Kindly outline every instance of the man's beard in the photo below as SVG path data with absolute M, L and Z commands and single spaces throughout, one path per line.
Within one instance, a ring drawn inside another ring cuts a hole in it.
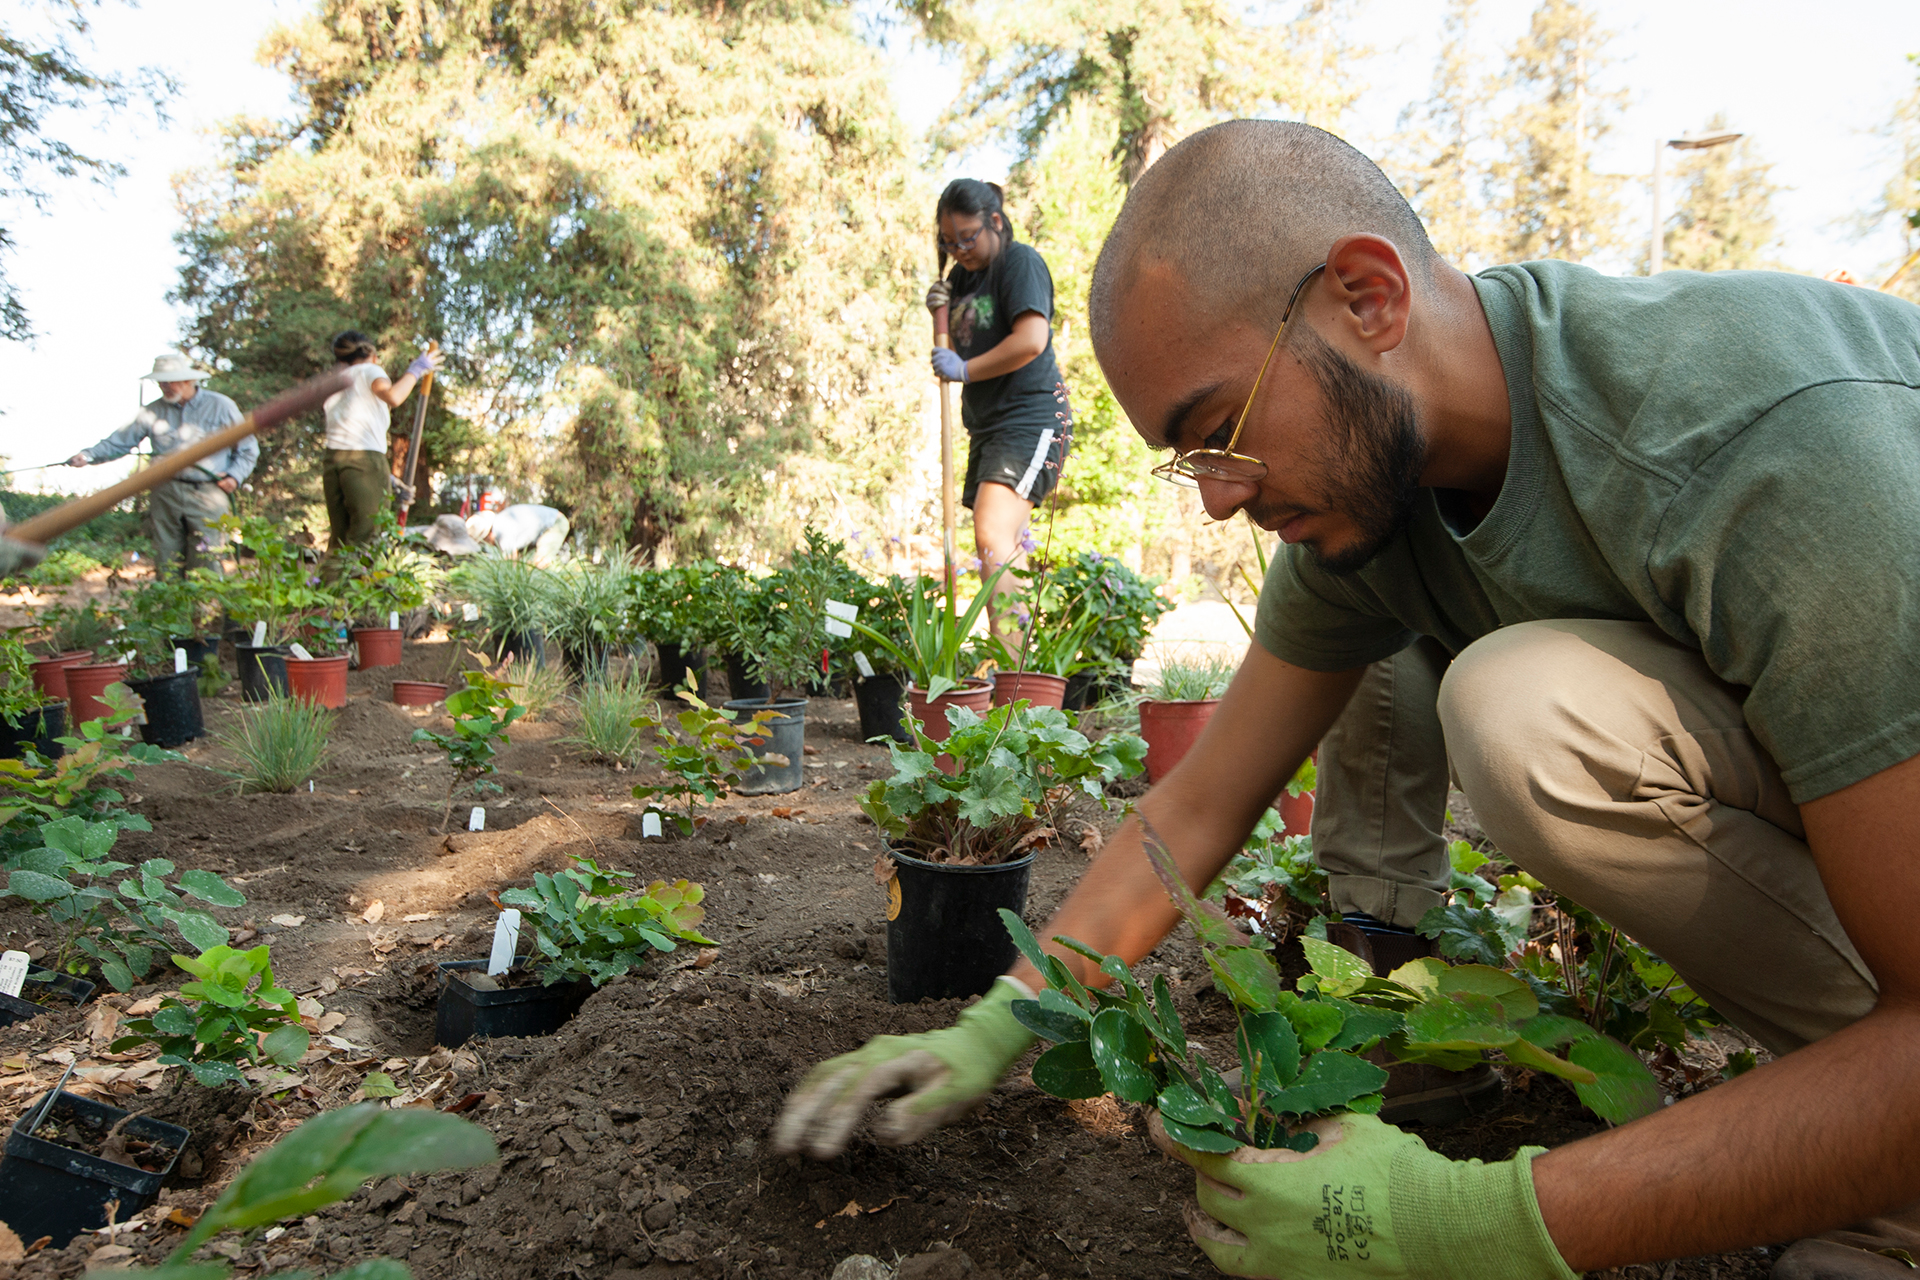
M 1411 521 L 1427 450 L 1412 395 L 1396 384 L 1362 369 L 1305 326 L 1291 341 L 1302 364 L 1314 378 L 1323 399 L 1327 441 L 1321 460 L 1320 509 L 1346 516 L 1358 531 L 1358 539 L 1330 554 L 1311 544 L 1306 548 L 1319 568 L 1334 575 L 1353 574 L 1368 565 Z

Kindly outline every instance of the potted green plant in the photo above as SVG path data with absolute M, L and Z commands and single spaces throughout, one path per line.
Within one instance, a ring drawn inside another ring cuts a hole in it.
M 272 692 L 287 696 L 291 691 L 286 660 L 291 645 L 311 615 L 337 607 L 334 598 L 307 565 L 302 548 L 287 537 L 279 526 L 263 516 L 226 517 L 218 524 L 247 553 L 239 556 L 237 571 L 221 583 L 221 598 L 232 621 L 250 633 L 247 642 L 235 644 L 243 699 L 252 702 L 264 701 Z
M 1162 781 L 1197 740 L 1234 675 L 1237 665 L 1222 653 L 1195 653 L 1167 657 L 1150 687 L 1148 697 L 1139 704 L 1141 734 L 1147 744 L 1146 770 L 1149 782 Z
M 1084 587 L 1069 595 L 1066 585 L 1029 569 L 1011 570 L 1023 582 L 1012 612 L 1025 623 L 1017 643 L 991 632 L 982 646 L 997 665 L 992 704 L 997 706 L 1023 699 L 1037 706 L 1063 707 L 1069 679 L 1092 664 L 1080 654 L 1103 621 Z
M 599 564 L 577 559 L 551 572 L 554 579 L 548 636 L 559 643 L 565 664 L 577 682 L 604 680 L 612 654 L 625 651 L 634 639 L 629 631 L 636 568 L 627 554 L 620 553 Z
M 711 580 L 717 573 L 737 573 L 711 561 L 698 561 L 691 564 L 647 570 L 636 577 L 628 604 L 630 633 L 653 643 L 657 656 L 653 683 L 670 691 L 686 686 L 691 672 L 700 696 L 706 697 L 706 675 L 701 648 L 712 610 Z
M 44 759 L 57 759 L 63 750 L 57 740 L 66 733 L 66 700 L 49 697 L 31 676 L 31 657 L 23 641 L 21 627 L 0 632 L 0 757 L 19 758 L 29 746 Z
M 557 583 L 553 574 L 526 561 L 489 552 L 467 558 L 449 575 L 448 589 L 455 598 L 475 605 L 489 631 L 489 643 L 496 661 L 506 662 L 511 654 L 530 658 L 544 667 L 546 642 L 557 602 Z
M 932 582 L 922 576 L 905 593 L 904 643 L 898 643 L 862 621 L 855 621 L 850 626 L 885 652 L 910 678 L 907 694 L 910 716 L 934 742 L 945 740 L 950 712 L 959 707 L 977 714 L 991 707 L 992 682 L 965 674 L 972 649 L 972 633 L 1005 569 L 1005 565 L 986 576 L 966 610 L 959 610 L 955 584 Z
M 893 775 L 870 786 L 861 807 L 886 835 L 889 997 L 895 1003 L 983 994 L 1014 959 L 1013 947 L 997 915 L 1000 908 L 1022 911 L 1034 852 L 1058 830 L 1053 813 L 1070 792 L 1077 789 L 1104 805 L 1104 784 L 1140 772 L 1146 747 L 1134 734 L 1111 734 L 1094 741 L 1076 731 L 1061 710 L 1015 704 L 991 709 L 984 719 L 964 707 L 951 710 L 951 733 L 939 743 L 914 724 L 912 746 L 889 745 Z M 942 749 L 960 766 L 950 775 L 935 762 Z
M 1127 690 L 1132 663 L 1140 657 L 1155 622 L 1173 606 L 1155 591 L 1153 582 L 1132 571 L 1116 557 L 1088 551 L 1046 564 L 1042 570 L 1050 588 L 1060 591 L 1064 598 L 1077 598 L 1101 620 L 1084 642 L 1079 657 L 1087 666 L 1070 681 L 1065 705 L 1070 709 L 1081 709 L 1091 695 L 1096 700 Z
M 17 1238 L 29 1241 L 44 1239 L 57 1250 L 81 1233 L 106 1226 L 110 1215 L 122 1220 L 152 1204 L 190 1136 L 190 1130 L 59 1089 L 32 1100 L 10 1130 L 0 1162 L 0 1218 Z
M 487 959 L 441 963 L 442 988 L 436 1012 L 435 1043 L 455 1048 L 472 1037 L 549 1035 L 573 1015 L 593 989 L 646 963 L 654 952 L 673 952 L 680 941 L 717 945 L 696 930 L 704 915 L 702 886 L 686 881 L 655 881 L 642 888 L 621 886 L 633 873 L 600 867 L 587 858 L 574 858 L 575 866 L 554 874 L 536 873 L 532 888 L 506 890 L 498 899 L 533 925 L 535 952 L 522 960 L 509 951 L 498 965 Z
M 189 662 L 181 640 L 194 633 L 195 611 L 200 599 L 198 588 L 190 581 L 158 577 L 129 595 L 124 605 L 126 626 L 115 638 L 126 657 L 128 685 L 144 703 L 144 721 L 139 728 L 143 740 L 158 747 L 176 747 L 201 736 L 204 730 L 199 692 L 200 670 Z
M 855 629 L 850 659 L 858 673 L 853 683 L 863 741 L 887 738 L 903 744 L 913 741 L 902 716 L 907 682 L 896 654 L 909 644 L 907 625 L 909 592 L 937 588 L 936 580 L 920 577 L 911 580 L 894 574 L 882 582 L 863 584 L 862 590 L 848 601 L 859 606 L 859 619 L 867 629 L 891 641 L 890 648 L 872 645 L 860 629 Z
M 389 509 L 382 507 L 373 540 L 344 548 L 337 559 L 340 572 L 335 584 L 349 626 L 350 642 L 357 669 L 397 666 L 401 663 L 403 628 L 399 619 L 426 604 L 438 573 L 431 556 L 403 539 Z

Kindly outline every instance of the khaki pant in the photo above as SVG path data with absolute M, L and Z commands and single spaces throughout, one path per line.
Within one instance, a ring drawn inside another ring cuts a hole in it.
M 1395 923 L 1412 924 L 1444 887 L 1446 865 L 1437 829 L 1445 802 L 1447 758 L 1483 829 L 1504 854 L 1553 889 L 1591 909 L 1667 961 L 1717 1012 L 1778 1053 L 1818 1039 L 1864 1015 L 1875 1002 L 1875 983 L 1832 911 L 1777 766 L 1753 736 L 1742 714 L 1743 691 L 1717 680 L 1698 653 L 1642 623 L 1577 620 L 1522 623 L 1481 638 L 1452 661 L 1428 641 L 1373 666 L 1322 750 L 1313 835 L 1339 910 L 1363 910 Z
M 323 471 L 323 493 L 329 521 L 328 555 L 334 554 L 344 545 L 361 545 L 373 541 L 378 513 L 389 497 L 390 483 L 387 455 L 380 451 L 327 449 Z
M 155 548 L 156 576 L 166 576 L 176 561 L 182 561 L 182 573 L 191 568 L 205 567 L 222 572 L 221 552 L 226 544 L 225 535 L 211 525 L 230 512 L 229 496 L 214 483 L 193 483 L 175 479 L 162 482 L 149 493 L 147 520 Z

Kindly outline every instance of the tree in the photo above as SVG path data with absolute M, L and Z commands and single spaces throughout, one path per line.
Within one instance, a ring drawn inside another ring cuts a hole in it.
M 269 36 L 262 54 L 294 80 L 304 111 L 292 126 L 233 121 L 223 164 L 186 185 L 181 287 L 194 348 L 232 370 L 228 385 L 253 397 L 325 368 L 327 336 L 348 324 L 368 332 L 397 366 L 429 336 L 448 349 L 426 451 L 443 472 L 489 472 L 569 510 L 588 538 L 667 558 L 700 550 L 771 557 L 804 523 L 875 528 L 903 468 L 923 378 L 916 275 L 932 197 L 912 171 L 878 57 L 855 33 L 851 11 L 827 0 L 765 5 L 614 0 L 591 6 L 549 0 L 323 0 L 314 14 Z M 270 444 L 264 471 L 278 494 L 312 502 L 318 433 L 292 431 Z
M 1899 255 L 1888 268 L 1887 278 L 1893 280 L 1890 290 L 1912 301 L 1920 302 L 1920 262 L 1914 259 L 1920 252 L 1920 75 L 1911 91 L 1897 103 L 1882 133 L 1893 142 L 1897 159 L 1881 197 L 1862 220 L 1862 231 L 1876 231 L 1891 225 L 1898 235 Z M 1920 72 L 1920 54 L 1911 54 L 1908 58 Z
M 1478 69 L 1468 44 L 1478 0 L 1451 0 L 1444 25 L 1444 36 L 1427 99 L 1403 109 L 1384 166 L 1422 219 L 1436 250 L 1449 262 L 1469 270 L 1499 261 L 1503 244 L 1500 232 L 1490 223 L 1484 197 L 1489 167 L 1480 152 L 1487 134 L 1495 87 Z
M 84 152 L 49 132 L 49 115 L 67 111 L 98 112 L 123 108 L 137 91 L 142 100 L 156 104 L 176 90 L 172 80 L 149 69 L 122 78 L 87 68 L 71 44 L 89 34 L 88 5 L 41 0 L 43 31 L 29 31 L 25 5 L 0 22 L 0 203 L 24 201 L 39 209 L 47 201 L 46 178 L 85 177 L 107 182 L 125 172 L 118 164 Z M 0 340 L 23 341 L 32 336 L 31 324 L 17 290 L 0 270 Z M 0 225 L 0 256 L 13 248 L 11 229 Z
M 1508 54 L 1502 88 L 1517 100 L 1498 126 L 1505 152 L 1491 165 L 1491 213 L 1503 230 L 1503 254 L 1510 260 L 1553 258 L 1580 261 L 1620 245 L 1619 177 L 1595 172 L 1592 162 L 1597 144 L 1608 133 L 1625 100 L 1625 92 L 1604 90 L 1597 81 L 1608 63 L 1604 48 L 1613 35 L 1599 28 L 1593 15 L 1577 0 L 1543 0 L 1532 14 L 1529 29 Z
M 1735 142 L 1682 153 L 1673 175 L 1674 209 L 1664 228 L 1663 266 L 1701 271 L 1778 268 L 1775 253 L 1781 243 L 1771 202 L 1780 188 L 1770 177 L 1772 165 L 1761 161 L 1749 138 L 1742 138 Z M 1704 131 L 1710 134 L 1728 130 L 1724 113 L 1715 113 Z

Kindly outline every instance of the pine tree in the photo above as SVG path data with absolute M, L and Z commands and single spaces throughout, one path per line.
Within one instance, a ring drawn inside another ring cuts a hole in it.
M 1444 36 L 1427 99 L 1403 109 L 1384 166 L 1421 217 L 1437 252 L 1450 263 L 1471 270 L 1498 260 L 1503 245 L 1497 230 L 1490 224 L 1485 206 L 1486 162 L 1479 152 L 1488 131 L 1493 89 L 1476 65 L 1468 45 L 1478 0 L 1450 0 L 1443 30 Z
M 1625 100 L 1625 92 L 1603 89 L 1599 80 L 1609 61 L 1604 50 L 1613 33 L 1604 31 L 1580 0 L 1543 0 L 1533 13 L 1528 31 L 1509 52 L 1502 87 L 1519 99 L 1498 127 L 1506 151 L 1493 163 L 1490 186 L 1492 215 L 1503 230 L 1503 254 L 1511 260 L 1554 258 L 1581 261 L 1620 245 L 1620 177 L 1597 172 L 1592 165 L 1597 144 L 1609 132 Z
M 886 533 L 926 387 L 923 288 L 932 195 L 912 168 L 877 53 L 858 36 L 850 9 L 827 0 L 760 6 L 685 0 L 612 0 L 589 6 L 554 0 L 323 0 L 314 15 L 270 35 L 263 54 L 291 77 L 305 108 L 293 129 L 234 121 L 225 163 L 187 186 L 182 285 L 194 348 L 234 370 L 226 382 L 245 401 L 327 366 L 327 336 L 350 325 L 372 334 L 395 367 L 429 336 L 448 349 L 425 456 L 444 472 L 489 472 L 569 510 L 589 539 L 663 555 L 702 549 L 771 555 L 802 521 Z M 283 500 L 312 502 L 318 432 L 292 429 L 267 442 L 266 483 Z
M 1920 76 L 1911 91 L 1897 103 L 1883 132 L 1895 144 L 1896 165 L 1878 201 L 1863 220 L 1863 230 L 1877 230 L 1891 225 L 1898 235 L 1899 255 L 1888 267 L 1885 278 L 1893 280 L 1890 291 L 1915 302 L 1920 302 L 1920 261 L 1914 261 L 1920 250 Z M 1920 53 L 1908 57 L 1920 71 Z
M 1663 267 L 1704 271 L 1743 269 L 1777 269 L 1780 240 L 1771 201 L 1780 188 L 1770 177 L 1772 165 L 1761 161 L 1749 137 L 1734 142 L 1682 153 L 1670 178 L 1675 210 L 1664 226 Z M 1709 134 L 1727 131 L 1725 113 L 1715 114 L 1704 131 Z

